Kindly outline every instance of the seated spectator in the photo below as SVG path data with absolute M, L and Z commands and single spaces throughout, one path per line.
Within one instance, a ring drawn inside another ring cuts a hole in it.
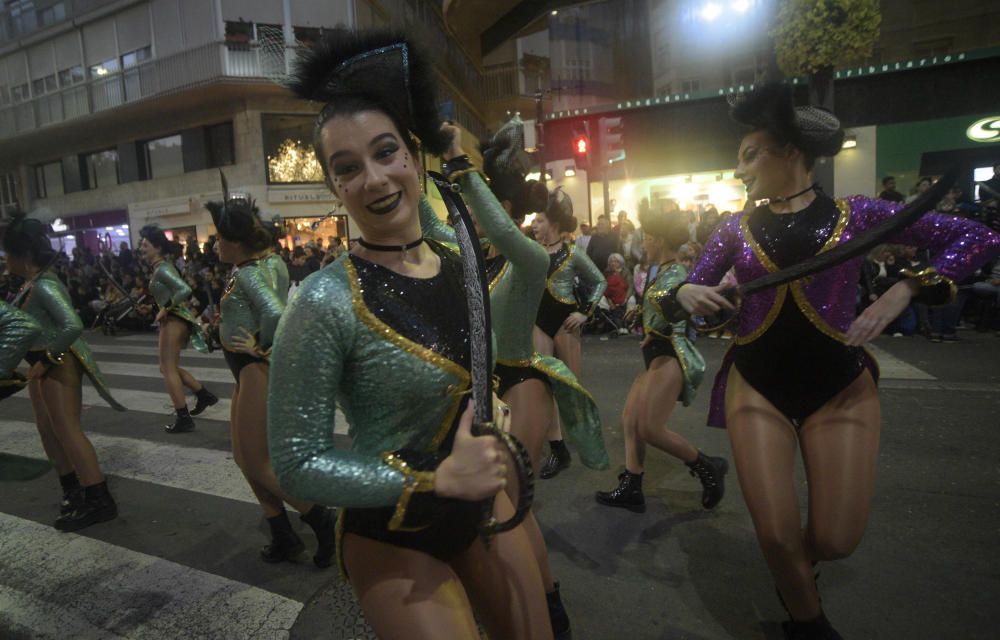
M 878 199 L 894 202 L 902 202 L 905 200 L 905 196 L 896 190 L 896 178 L 893 176 L 887 176 L 882 179 L 883 190 L 877 195 Z

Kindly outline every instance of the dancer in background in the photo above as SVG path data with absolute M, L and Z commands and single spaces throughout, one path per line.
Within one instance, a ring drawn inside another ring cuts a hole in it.
M 738 309 L 736 342 L 726 355 L 713 389 L 709 425 L 727 427 L 740 483 L 763 552 L 791 620 L 785 623 L 786 638 L 840 638 L 823 613 L 812 564 L 850 556 L 860 542 L 870 513 L 881 423 L 876 363 L 860 346 L 873 339 L 915 299 L 932 304 L 945 303 L 954 293 L 954 285 L 1000 252 L 1000 237 L 973 221 L 932 213 L 884 241 L 929 248 L 934 266 L 909 274 L 855 318 L 856 289 L 863 257 L 859 256 L 813 276 L 749 295 Z M 727 285 L 717 285 L 732 266 L 739 282 L 746 282 L 830 250 L 893 215 L 901 205 L 859 196 L 833 200 L 814 185 L 812 170 L 817 158 L 836 155 L 845 134 L 835 115 L 818 108 L 794 106 L 790 86 L 767 85 L 734 102 L 733 118 L 747 129 L 738 150 L 737 176 L 746 184 L 749 200 L 769 202 L 725 219 L 713 235 L 688 281 L 675 290 L 676 301 L 688 314 L 707 315 L 734 307 L 722 294 Z M 808 517 L 802 529 L 794 472 L 797 447 L 802 453 L 808 484 Z
M 553 420 L 553 396 L 562 415 L 571 439 L 580 450 L 584 465 L 603 470 L 609 464 L 602 437 L 599 413 L 592 397 L 580 386 L 572 372 L 559 360 L 535 353 L 532 338 L 536 312 L 546 282 L 549 260 L 543 248 L 523 234 L 516 223 L 530 213 L 544 210 L 548 202 L 548 190 L 539 182 L 525 179 L 530 163 L 523 149 L 523 122 L 516 116 L 480 147 L 494 200 L 483 194 L 468 198 L 479 203 L 503 208 L 489 216 L 471 207 L 486 254 L 492 325 L 496 334 L 498 394 L 511 407 L 511 431 L 527 448 L 532 464 L 536 469 L 540 459 L 545 436 Z M 553 632 L 556 639 L 570 636 L 570 620 L 561 600 L 559 585 L 553 578 L 543 535 L 532 513 L 523 523 L 542 574 Z M 455 231 L 437 217 L 426 198 L 421 198 L 420 218 L 425 237 L 455 243 Z M 464 193 L 487 190 L 477 175 L 460 177 Z M 506 492 L 514 501 L 518 492 L 511 472 Z
M 148 289 L 159 307 L 155 320 L 159 325 L 159 350 L 160 370 L 176 414 L 174 422 L 164 427 L 168 433 L 188 432 L 195 428 L 193 417 L 218 402 L 218 398 L 188 372 L 179 366 L 180 351 L 191 341 L 196 350 L 203 353 L 208 353 L 206 339 L 197 320 L 187 308 L 186 303 L 192 293 L 190 286 L 179 274 L 171 261 L 180 251 L 180 245 L 169 240 L 163 230 L 154 225 L 148 225 L 140 231 L 141 241 L 139 251 L 144 261 L 152 267 L 152 273 Z M 196 405 L 189 413 L 184 390 L 185 386 L 196 395 Z
M 651 264 L 659 265 L 654 281 L 647 284 L 642 296 L 641 311 L 645 336 L 641 346 L 646 370 L 637 377 L 628 394 L 622 417 L 625 446 L 625 470 L 619 477 L 619 485 L 610 492 L 597 491 L 595 500 L 602 504 L 642 513 L 646 510 L 642 487 L 646 444 L 651 445 L 685 463 L 693 476 L 702 483 L 702 507 L 713 509 L 724 496 L 724 478 L 729 466 L 725 459 L 706 456 L 679 434 L 667 428 L 666 424 L 678 400 L 688 407 L 703 377 L 705 368 L 704 359 L 686 335 L 686 321 L 671 322 L 665 318 L 659 302 L 675 287 L 686 280 L 688 270 L 677 261 L 678 251 L 688 241 L 689 233 L 683 215 L 645 210 L 640 215 L 644 252 Z
M 548 251 L 550 260 L 546 286 L 538 309 L 534 337 L 535 350 L 546 356 L 554 355 L 566 365 L 577 379 L 580 375 L 581 343 L 581 329 L 602 298 L 607 285 L 605 276 L 583 251 L 563 240 L 564 233 L 570 233 L 576 229 L 572 200 L 559 188 L 551 193 L 545 212 L 538 212 L 532 222 L 532 229 L 535 239 Z M 571 455 L 563 440 L 559 419 L 553 421 L 548 434 L 550 453 L 538 473 L 544 479 L 552 478 L 570 465 Z M 590 293 L 582 305 L 577 302 L 574 291 L 578 277 Z
M 25 358 L 31 367 L 29 373 L 29 393 L 37 427 L 47 456 L 57 471 L 63 491 L 63 501 L 54 527 L 62 531 L 74 531 L 118 517 L 117 506 L 109 491 L 94 449 L 81 427 L 82 391 L 82 375 L 86 374 L 102 398 L 115 410 L 126 411 L 125 407 L 115 401 L 86 343 L 81 337 L 83 325 L 73 308 L 69 293 L 59 279 L 47 270 L 54 256 L 48 236 L 48 225 L 15 213 L 3 236 L 3 249 L 7 255 L 9 271 L 27 280 L 18 296 L 21 308 L 41 329 Z

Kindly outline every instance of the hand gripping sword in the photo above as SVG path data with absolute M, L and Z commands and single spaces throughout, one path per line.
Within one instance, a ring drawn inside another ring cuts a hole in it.
M 493 514 L 493 499 L 483 500 L 483 517 L 479 525 L 479 534 L 487 545 L 492 536 L 515 528 L 528 515 L 533 501 L 534 483 L 533 471 L 527 450 L 515 437 L 497 428 L 493 422 L 492 381 L 492 333 L 489 300 L 489 289 L 482 252 L 472 219 L 459 193 L 461 189 L 459 185 L 450 183 L 439 173 L 428 171 L 445 202 L 455 230 L 462 260 L 469 320 L 471 351 L 470 365 L 472 400 L 475 404 L 473 431 L 476 436 L 491 435 L 497 438 L 508 450 L 517 469 L 519 493 L 514 515 L 508 521 L 499 521 Z

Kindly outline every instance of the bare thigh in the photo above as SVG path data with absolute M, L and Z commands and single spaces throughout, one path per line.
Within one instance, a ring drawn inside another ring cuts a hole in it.
M 814 560 L 833 560 L 850 555 L 860 542 L 868 520 L 873 494 L 880 435 L 880 406 L 876 384 L 866 370 L 855 381 L 806 420 L 800 431 L 801 446 L 808 480 L 809 496 L 809 516 L 807 530 L 807 542 Z
M 343 538 L 343 557 L 349 579 L 368 621 L 381 640 L 437 640 L 445 638 L 459 640 L 478 640 L 478 634 L 467 595 L 456 574 L 449 565 L 422 552 L 395 546 L 348 533 Z

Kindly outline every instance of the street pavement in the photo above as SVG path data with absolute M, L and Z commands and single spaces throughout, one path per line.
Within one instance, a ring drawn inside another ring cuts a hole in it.
M 83 423 L 92 440 L 120 508 L 119 519 L 68 535 L 51 528 L 60 495 L 56 475 L 43 460 L 26 392 L 0 404 L 0 639 L 371 638 L 350 589 L 335 569 L 317 570 L 309 559 L 316 541 L 307 527 L 292 517 L 309 550 L 297 564 L 268 565 L 259 560 L 258 550 L 267 540 L 266 524 L 230 453 L 227 399 L 198 418 L 196 432 L 170 436 L 162 428 L 172 416 L 158 371 L 154 334 L 87 336 L 117 398 L 133 411 L 114 413 L 85 383 Z M 997 638 L 996 602 L 1000 599 L 1000 457 L 1000 337 L 964 331 L 958 344 L 932 344 L 921 338 L 879 338 L 873 348 L 882 366 L 883 429 L 875 500 L 865 540 L 850 559 L 821 565 L 820 587 L 826 611 L 846 639 Z M 577 639 L 778 639 L 783 614 L 758 547 L 734 472 L 730 474 L 726 499 L 713 513 L 699 508 L 700 487 L 682 464 L 650 449 L 645 482 L 648 510 L 643 515 L 597 506 L 592 492 L 613 487 L 623 463 L 620 411 L 630 383 L 643 364 L 636 338 L 585 339 L 582 378 L 600 405 L 612 466 L 607 472 L 588 471 L 576 461 L 568 471 L 536 487 L 536 510 Z M 731 457 L 726 432 L 704 427 L 710 385 L 728 342 L 701 338 L 698 343 L 708 362 L 707 382 L 690 408 L 677 407 L 669 425 L 709 454 Z M 231 378 L 220 355 L 184 351 L 181 364 L 223 398 L 230 394 Z M 349 445 L 342 419 L 336 429 L 339 445 Z M 805 484 L 800 467 L 797 480 L 804 508 Z

